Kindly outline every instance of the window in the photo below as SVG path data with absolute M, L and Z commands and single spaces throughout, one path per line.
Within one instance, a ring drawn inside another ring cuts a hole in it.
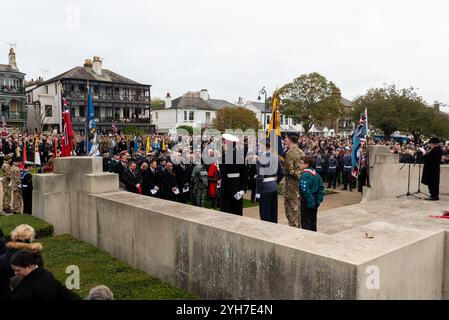
M 107 107 L 106 110 L 106 117 L 111 118 L 113 117 L 113 111 L 112 107 Z
M 45 117 L 52 117 L 52 105 L 45 105 Z
M 193 122 L 194 120 L 194 111 L 190 111 L 189 114 L 189 122 Z
M 75 117 L 75 108 L 70 108 L 70 115 L 72 119 Z
M 135 113 L 137 116 L 141 115 L 141 108 L 135 108 Z
M 55 83 L 55 93 L 58 93 L 58 85 L 59 84 Z
M 130 118 L 130 108 L 123 108 L 123 117 L 126 118 Z
M 210 123 L 211 117 L 211 113 L 209 112 L 207 112 L 205 113 L 206 123 Z
M 280 125 L 283 125 L 284 123 L 284 115 L 280 115 Z
M 85 106 L 79 106 L 79 116 L 81 117 L 85 117 L 86 115 L 85 110 Z
M 187 122 L 188 120 L 188 111 L 184 111 L 184 122 Z
M 266 115 L 266 123 L 269 124 L 270 122 L 270 115 Z
M 47 86 L 45 86 L 45 91 L 48 96 L 49 93 L 49 87 Z
M 158 120 L 159 120 L 159 115 L 157 111 L 155 114 L 155 119 Z

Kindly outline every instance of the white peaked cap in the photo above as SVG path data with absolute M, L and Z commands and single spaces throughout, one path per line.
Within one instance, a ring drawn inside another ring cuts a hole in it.
M 222 137 L 225 140 L 232 142 L 238 142 L 240 141 L 239 138 L 233 135 L 229 134 L 223 134 Z

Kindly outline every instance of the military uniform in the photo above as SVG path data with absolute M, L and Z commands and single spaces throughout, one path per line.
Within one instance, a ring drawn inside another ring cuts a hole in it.
M 20 184 L 21 171 L 17 163 L 14 163 L 11 169 L 12 193 L 13 191 L 13 210 L 15 214 L 20 214 L 22 211 L 22 204 L 23 202 L 22 197 L 22 193 L 20 189 Z
M 284 200 L 285 212 L 290 226 L 297 227 L 301 225 L 298 201 L 299 192 L 298 188 L 298 184 L 300 177 L 300 169 L 299 165 L 301 160 L 301 158 L 305 156 L 304 152 L 294 143 L 291 148 L 287 149 L 284 155 L 285 180 L 284 193 Z
M 9 163 L 11 156 L 7 154 L 4 158 L 4 162 L 1 168 L 3 173 L 3 178 L 2 182 L 3 188 L 3 212 L 8 213 L 12 212 L 10 205 L 11 201 L 11 185 L 10 187 L 11 179 L 11 167 Z
M 208 186 L 208 172 L 204 164 L 199 164 L 194 167 L 192 174 L 191 180 L 192 190 L 192 201 L 194 206 L 204 207 L 205 201 L 207 196 Z

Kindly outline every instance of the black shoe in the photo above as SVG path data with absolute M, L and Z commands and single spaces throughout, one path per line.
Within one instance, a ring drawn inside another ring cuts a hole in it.
M 343 188 L 340 190 L 344 190 L 347 191 L 347 188 Z
M 426 198 L 425 200 L 430 201 L 439 201 L 439 198 L 429 197 L 430 198 Z

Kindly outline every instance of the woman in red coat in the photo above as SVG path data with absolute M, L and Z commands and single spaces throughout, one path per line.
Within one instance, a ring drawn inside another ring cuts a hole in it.
M 219 178 L 219 171 L 217 166 L 215 162 L 214 163 L 213 161 L 208 170 L 208 197 L 211 198 L 212 204 L 212 208 L 216 208 L 217 207 L 217 203 L 218 195 L 217 185 Z

